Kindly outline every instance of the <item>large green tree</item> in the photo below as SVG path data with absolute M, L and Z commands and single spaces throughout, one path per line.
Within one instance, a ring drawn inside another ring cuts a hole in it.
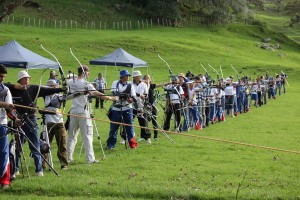
M 9 15 L 20 5 L 21 5 L 26 1 L 24 0 L 0 0 L 0 23 Z

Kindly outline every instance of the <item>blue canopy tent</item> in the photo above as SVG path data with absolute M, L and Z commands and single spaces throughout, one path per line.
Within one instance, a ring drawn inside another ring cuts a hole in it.
M 148 63 L 128 53 L 124 50 L 121 48 L 119 48 L 112 53 L 100 58 L 93 60 L 90 61 L 89 64 L 94 65 L 113 66 L 118 66 L 134 68 L 141 67 L 148 67 Z
M 46 58 L 39 55 L 27 49 L 19 44 L 14 40 L 13 40 L 2 46 L 0 46 L 0 64 L 4 64 L 7 67 L 19 68 L 32 69 L 59 69 L 59 67 L 58 63 Z
M 109 54 L 97 59 L 89 61 L 89 64 L 92 65 L 100 65 L 105 66 L 105 78 L 106 76 L 106 72 L 107 66 L 115 66 L 117 69 L 117 66 L 123 67 L 127 67 L 132 68 L 132 72 L 134 68 L 145 67 L 147 68 L 147 74 L 148 72 L 148 63 L 130 54 L 121 48 L 117 48 L 113 53 Z

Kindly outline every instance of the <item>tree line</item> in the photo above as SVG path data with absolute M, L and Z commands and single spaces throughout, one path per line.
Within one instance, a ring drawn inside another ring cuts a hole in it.
M 223 24 L 250 19 L 253 18 L 254 10 L 263 10 L 261 11 L 269 10 L 273 12 L 284 12 L 291 16 L 291 26 L 299 22 L 300 14 L 300 0 L 122 0 L 122 4 L 126 4 L 128 6 L 126 7 L 137 8 L 142 12 L 137 13 L 144 17 L 154 19 L 167 19 L 175 21 L 182 19 L 194 17 L 200 18 L 203 24 L 209 25 L 216 24 Z M 15 10 L 19 6 L 25 3 L 27 0 L 0 0 L 0 23 Z M 117 1 L 112 1 L 113 5 Z

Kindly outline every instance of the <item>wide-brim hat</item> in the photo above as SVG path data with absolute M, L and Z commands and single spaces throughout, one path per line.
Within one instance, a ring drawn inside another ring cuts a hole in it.
M 31 78 L 31 76 L 29 76 L 28 72 L 24 70 L 23 70 L 19 72 L 18 73 L 18 78 L 17 82 L 18 82 L 23 78 Z
M 179 72 L 178 77 L 181 77 L 185 78 L 185 77 L 184 73 L 180 73 Z
M 139 71 L 133 71 L 132 76 L 135 77 L 142 76 L 141 72 Z
M 120 78 L 124 77 L 125 76 L 131 76 L 131 74 L 127 71 L 129 70 L 123 70 L 121 71 L 120 72 Z

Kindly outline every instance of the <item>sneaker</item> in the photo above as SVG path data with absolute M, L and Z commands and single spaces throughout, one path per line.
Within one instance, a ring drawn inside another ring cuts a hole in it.
M 115 148 L 113 147 L 106 147 L 106 150 L 113 150 Z
M 156 137 L 153 139 L 156 141 L 159 139 Z
M 198 121 L 195 127 L 196 130 L 201 130 L 201 126 L 199 121 Z
M 125 144 L 125 140 L 122 138 L 120 142 L 120 144 Z
M 18 171 L 16 171 L 14 175 L 18 176 L 19 175 L 20 175 L 19 169 Z
M 142 138 L 140 138 L 139 137 L 138 142 L 144 141 L 146 139 Z
M 135 149 L 133 148 L 137 148 L 137 141 L 136 143 L 135 138 L 132 138 L 129 142 L 129 144 L 130 148 Z
M 88 165 L 89 164 L 99 163 L 99 160 L 96 160 L 92 161 L 88 161 Z
M 146 140 L 147 144 L 151 144 L 152 143 L 150 138 L 149 138 Z
M 40 177 L 44 176 L 44 174 L 41 170 L 41 172 L 36 172 L 36 176 L 40 176 Z
M 5 190 L 10 188 L 10 185 L 1 185 L 1 189 Z
M 61 167 L 62 170 L 67 170 L 68 168 L 68 166 L 66 165 L 62 166 Z
M 74 159 L 72 158 L 70 159 L 68 159 L 67 162 L 70 163 L 74 162 Z

